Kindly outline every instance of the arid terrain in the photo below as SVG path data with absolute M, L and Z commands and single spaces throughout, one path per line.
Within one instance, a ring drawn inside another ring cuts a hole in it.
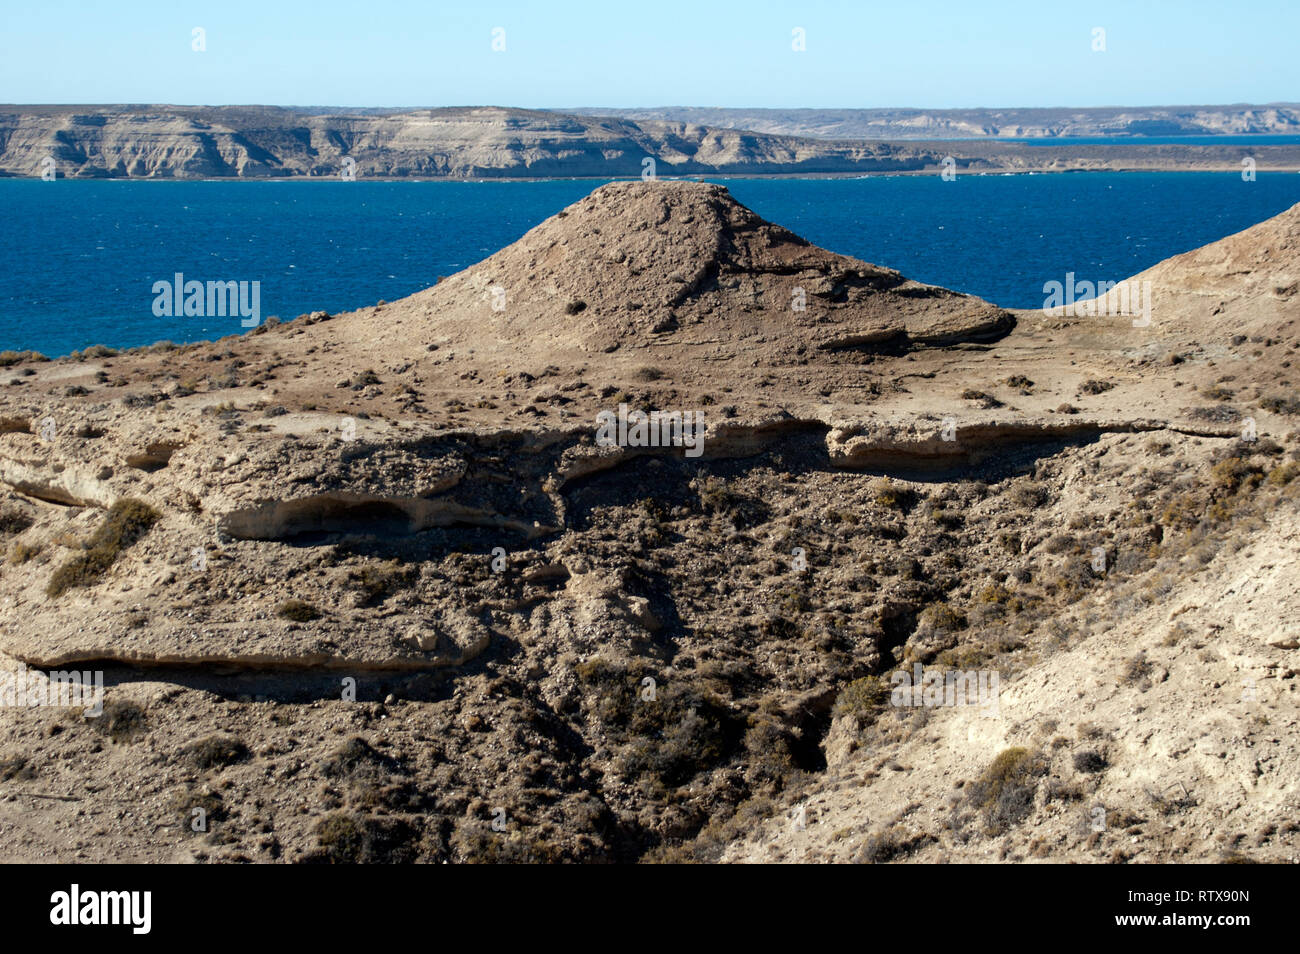
M 0 355 L 0 661 L 5 669 L 103 670 L 108 691 L 102 716 L 67 708 L 0 708 L 0 859 L 8 861 L 500 862 L 981 861 L 1300 861 L 1300 603 L 1296 567 L 1300 541 L 1300 208 L 1149 269 L 1151 315 L 1016 312 L 815 247 L 737 204 L 721 185 L 659 180 L 606 184 L 482 262 L 405 299 L 335 316 L 319 312 L 208 343 L 83 351 L 54 362 L 26 352 Z M 611 445 L 597 437 L 597 415 L 621 409 L 703 414 L 701 447 Z M 894 672 L 985 673 L 1001 686 L 994 705 L 895 705 Z
M 1260 171 L 1300 171 L 1300 145 L 1266 142 L 1255 144 L 1157 144 L 1132 137 L 1102 144 L 1040 145 L 995 140 L 1018 131 L 1032 137 L 1131 133 L 1145 129 L 1151 134 L 1295 133 L 1295 111 L 1280 107 L 1191 107 L 1174 117 L 1161 112 L 1028 111 L 1049 114 L 1013 127 L 1018 113 L 985 115 L 983 133 L 970 124 L 976 116 L 951 120 L 928 116 L 904 118 L 901 125 L 841 114 L 837 121 L 800 116 L 784 119 L 722 111 L 717 125 L 697 120 L 689 109 L 629 118 L 495 107 L 329 110 L 260 106 L 0 105 L 0 176 L 110 179 L 337 178 L 344 173 L 365 178 L 453 179 L 641 176 L 645 159 L 653 159 L 659 175 L 850 175 L 937 173 L 949 156 L 959 171 L 985 174 L 1122 170 L 1240 171 L 1243 158 L 1253 158 Z M 752 119 L 763 132 L 735 126 Z M 892 141 L 904 130 L 913 141 Z

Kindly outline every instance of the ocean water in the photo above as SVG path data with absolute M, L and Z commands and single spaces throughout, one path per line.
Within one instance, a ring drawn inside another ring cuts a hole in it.
M 1279 134 L 1200 135 L 1154 136 L 1137 135 L 1100 137 L 1063 137 L 1049 138 L 1045 137 L 1021 138 L 1006 140 L 1030 145 L 1050 146 L 1103 145 L 1133 145 L 1237 146 L 1294 145 L 1300 144 L 1300 135 Z
M 0 179 L 0 349 L 34 349 L 55 357 L 97 343 L 117 347 L 210 339 L 244 331 L 239 317 L 155 317 L 153 284 L 182 273 L 186 280 L 260 282 L 260 314 L 288 319 L 313 310 L 341 311 L 407 295 L 486 257 L 601 183 L 589 180 L 446 182 L 289 181 L 271 182 L 43 181 Z M 1119 280 L 1168 257 L 1240 230 L 1300 202 L 1300 174 L 1264 173 L 1247 183 L 1236 173 L 1091 173 L 1005 176 L 903 176 L 848 179 L 716 179 L 758 213 L 829 249 L 898 269 L 909 277 L 975 294 L 1007 307 L 1041 307 L 1044 283 L 1074 272 L 1079 280 Z

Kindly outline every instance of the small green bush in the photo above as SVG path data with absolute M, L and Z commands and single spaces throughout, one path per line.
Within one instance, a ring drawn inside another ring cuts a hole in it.
M 1293 415 L 1300 414 L 1300 397 L 1292 395 L 1271 395 L 1263 398 L 1258 402 L 1258 406 L 1263 410 L 1286 415 Z
M 21 533 L 30 528 L 34 523 L 34 518 L 22 510 L 12 509 L 0 510 L 0 534 L 16 534 Z
M 109 736 L 114 742 L 128 742 L 147 732 L 147 722 L 146 711 L 135 702 L 111 700 L 104 703 L 100 716 L 87 720 L 92 722 L 98 730 Z
M 990 835 L 998 835 L 1022 821 L 1032 810 L 1039 777 L 1047 772 L 1045 761 L 1035 753 L 1020 746 L 1003 750 L 980 777 L 968 787 L 966 799 L 969 804 L 984 812 L 987 830 Z
M 921 613 L 919 619 L 919 626 L 931 632 L 949 632 L 964 628 L 967 624 L 967 619 L 962 613 L 946 603 L 931 603 Z
M 87 549 L 59 567 L 52 576 L 46 590 L 47 596 L 58 597 L 70 588 L 94 585 L 108 570 L 122 552 L 143 537 L 160 518 L 160 514 L 146 503 L 132 498 L 125 498 L 114 503 L 101 524 L 87 544 Z
M 188 750 L 188 754 L 198 768 L 203 769 L 222 767 L 247 759 L 250 753 L 246 745 L 240 740 L 227 736 L 213 735 L 193 743 Z
M 337 864 L 411 863 L 418 854 L 419 832 L 408 820 L 394 817 L 370 816 L 345 812 L 336 812 L 322 819 L 316 827 L 316 837 L 327 862 Z
M 1087 773 L 1098 773 L 1105 770 L 1109 765 L 1105 756 L 1095 750 L 1085 750 L 1075 754 L 1073 758 L 1073 764 L 1076 771 Z
M 888 509 L 901 511 L 906 510 L 915 501 L 915 494 L 910 490 L 895 484 L 890 477 L 883 477 L 873 482 L 868 490 L 876 504 Z
M 1292 461 L 1274 468 L 1268 475 L 1267 482 L 1274 486 L 1285 486 L 1300 475 L 1300 463 Z
M 1009 501 L 1019 508 L 1032 510 L 1043 506 L 1050 500 L 1050 491 L 1044 484 L 1033 481 L 1015 483 L 1008 493 Z
M 12 565 L 21 565 L 33 559 L 42 549 L 40 545 L 31 545 L 21 542 L 15 542 L 10 549 L 8 557 L 8 562 Z
M 1211 480 L 1215 487 L 1228 493 L 1235 493 L 1244 486 L 1248 488 L 1256 487 L 1263 479 L 1264 473 L 1263 468 L 1240 457 L 1231 457 L 1214 465 L 1211 472 Z
M 881 712 L 889 701 L 891 692 L 889 683 L 883 678 L 878 676 L 866 676 L 852 681 L 840 691 L 833 706 L 832 717 L 837 718 L 847 716 L 856 718 L 860 721 L 869 721 Z
M 1121 684 L 1128 686 L 1138 685 L 1150 675 L 1154 668 L 1143 651 L 1125 661 L 1120 679 Z

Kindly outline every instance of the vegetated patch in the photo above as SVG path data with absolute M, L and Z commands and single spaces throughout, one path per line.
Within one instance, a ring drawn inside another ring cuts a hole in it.
M 852 681 L 839 692 L 832 709 L 832 718 L 852 717 L 862 724 L 872 721 L 884 709 L 890 698 L 891 691 L 889 683 L 881 676 L 866 676 Z
M 1190 409 L 1187 413 L 1192 419 L 1214 423 L 1233 423 L 1239 421 L 1242 413 L 1235 407 L 1221 405 L 1219 406 L 1206 406 Z
M 1202 397 L 1209 400 L 1222 401 L 1226 402 L 1232 399 L 1235 395 L 1235 391 L 1217 384 L 1202 388 L 1199 392 Z
M 22 755 L 0 756 L 0 781 L 27 780 L 34 778 L 36 774 L 27 757 Z
M 146 710 L 133 701 L 110 700 L 104 703 L 102 713 L 97 717 L 89 719 L 99 731 L 107 735 L 114 741 L 119 743 L 132 741 L 147 731 L 147 721 Z
M 963 514 L 937 507 L 930 511 L 930 517 L 936 525 L 945 530 L 954 531 L 963 526 L 966 520 Z
M 740 730 L 725 703 L 707 688 L 687 681 L 673 681 L 647 694 L 642 686 L 651 669 L 596 657 L 576 666 L 576 675 L 588 692 L 590 716 L 599 721 L 608 737 L 622 748 L 615 765 L 619 774 L 652 790 L 684 784 L 701 772 L 718 766 L 733 747 Z
M 895 825 L 883 831 L 874 832 L 867 837 L 855 860 L 859 863 L 874 864 L 882 864 L 902 858 L 914 853 L 926 844 L 936 841 L 934 836 L 924 832 L 909 834 L 900 826 Z
M 1073 760 L 1075 770 L 1086 773 L 1099 773 L 1109 767 L 1109 762 L 1103 754 L 1094 750 L 1086 750 L 1075 753 Z
M 205 785 L 183 787 L 174 794 L 169 804 L 169 809 L 174 815 L 179 816 L 181 830 L 189 834 L 198 834 L 208 830 L 208 823 L 225 819 L 227 814 L 222 796 Z M 203 826 L 195 827 L 194 822 L 201 819 Z
M 199 769 L 208 769 L 227 766 L 247 759 L 250 754 L 248 747 L 241 741 L 230 736 L 212 735 L 196 741 L 187 749 L 189 757 Z
M 1139 685 L 1146 681 L 1153 670 L 1153 666 L 1146 656 L 1145 651 L 1142 651 L 1125 661 L 1121 674 L 1120 683 L 1127 686 Z
M 352 390 L 360 390 L 366 387 L 382 384 L 381 380 L 375 372 L 371 369 L 367 369 L 358 373 L 350 380 L 349 385 Z
M 429 808 L 429 799 L 411 783 L 406 771 L 398 760 L 378 751 L 360 736 L 352 736 L 336 749 L 322 767 L 322 775 L 339 783 L 345 792 L 348 807 L 359 810 L 417 811 Z
M 1168 788 L 1161 792 L 1146 792 L 1155 810 L 1162 815 L 1167 816 L 1180 813 L 1199 804 L 1199 800 L 1183 786 L 1179 784 Z
M 617 762 L 621 775 L 640 779 L 652 785 L 674 786 L 684 784 L 697 774 L 719 764 L 727 753 L 727 714 L 723 705 L 708 695 L 669 686 L 659 692 L 656 700 L 640 703 L 627 724 L 631 744 Z
M 1287 415 L 1295 415 L 1300 414 L 1300 396 L 1275 394 L 1266 396 L 1257 402 L 1258 407 L 1269 412 Z
M 392 759 L 381 754 L 361 736 L 351 736 L 331 756 L 322 767 L 323 774 L 333 778 L 372 773 L 377 770 L 386 774 L 398 769 L 397 763 Z
M 1273 486 L 1285 486 L 1300 475 L 1300 462 L 1291 461 L 1274 468 L 1268 475 L 1267 482 Z
M 1050 489 L 1045 485 L 1035 481 L 1024 481 L 1014 483 L 1007 494 L 1011 503 L 1020 509 L 1031 510 L 1044 506 L 1050 500 Z
M 28 562 L 41 552 L 42 547 L 38 544 L 34 545 L 30 545 L 20 541 L 14 543 L 10 549 L 8 557 L 8 563 L 12 565 L 21 565 Z
M 769 508 L 764 501 L 737 490 L 723 478 L 709 476 L 701 483 L 696 484 L 701 512 L 722 516 L 737 530 L 754 526 L 765 520 L 769 514 Z
M 1094 379 L 1088 379 L 1079 386 L 1079 393 L 1087 395 L 1098 395 L 1114 388 L 1115 386 L 1113 382 L 1105 381 Z
M 968 388 L 962 391 L 961 398 L 965 400 L 978 401 L 983 409 L 991 409 L 1004 406 L 1003 402 L 991 395 L 983 391 Z
M 889 477 L 883 477 L 872 482 L 869 488 L 869 494 L 876 504 L 891 510 L 906 511 L 916 502 L 916 493 L 908 488 L 898 485 Z
M 6 368 L 25 361 L 40 362 L 49 361 L 48 357 L 41 353 L 28 350 L 23 351 L 3 350 L 0 354 L 0 368 Z
M 1211 471 L 1211 480 L 1214 487 L 1230 494 L 1235 493 L 1243 487 L 1254 489 L 1263 481 L 1265 474 L 1263 467 L 1240 457 L 1231 457 L 1214 465 Z
M 966 802 L 984 813 L 988 835 L 999 835 L 1022 821 L 1032 810 L 1039 779 L 1047 770 L 1046 762 L 1036 753 L 1022 747 L 1013 747 L 1002 751 L 980 777 L 967 788 Z
M 7 508 L 0 511 L 0 534 L 11 535 L 21 533 L 30 528 L 35 522 L 31 515 L 22 510 L 14 508 Z
M 348 575 L 349 584 L 359 593 L 361 604 L 365 606 L 376 605 L 397 591 L 410 587 L 418 577 L 418 570 L 413 567 L 403 567 L 397 560 L 380 566 L 366 565 L 359 570 L 350 571 Z
M 276 615 L 284 619 L 299 622 L 308 622 L 320 618 L 322 614 L 314 605 L 298 599 L 292 599 L 282 602 L 276 609 Z
M 139 540 L 161 517 L 158 511 L 142 501 L 132 498 L 124 498 L 114 503 L 88 543 L 85 552 L 76 555 L 55 571 L 46 589 L 47 596 L 58 597 L 70 588 L 94 585 L 110 568 L 122 552 Z
M 403 818 L 387 816 L 374 816 L 339 811 L 325 817 L 317 824 L 315 832 L 322 854 L 307 860 L 338 864 L 411 863 L 418 856 L 419 831 L 411 822 Z
M 929 632 L 941 633 L 954 631 L 967 627 L 967 618 L 960 611 L 949 604 L 936 602 L 930 604 L 923 609 L 918 619 L 919 629 Z
M 468 819 L 457 826 L 451 840 L 451 849 L 457 861 L 472 864 L 554 864 L 563 861 L 563 856 L 552 840 L 543 832 L 513 830 L 505 832 L 490 831 L 487 823 L 478 819 Z
M 721 814 L 715 815 L 691 843 L 662 843 L 641 856 L 639 862 L 643 864 L 678 864 L 713 863 L 719 861 L 726 847 L 749 836 L 760 824 L 780 811 L 781 806 L 767 795 L 755 795 L 737 805 L 733 814 L 727 817 L 725 804 L 718 806 Z

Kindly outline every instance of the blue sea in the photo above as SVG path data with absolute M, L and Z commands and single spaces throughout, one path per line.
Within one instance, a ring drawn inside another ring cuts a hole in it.
M 243 332 L 239 318 L 155 317 L 153 285 L 182 272 L 187 280 L 259 281 L 262 315 L 286 319 L 314 310 L 338 312 L 408 295 L 486 257 L 601 183 L 589 180 L 503 182 L 181 181 L 54 181 L 0 179 L 0 349 L 34 349 L 56 357 L 95 343 L 124 348 L 162 340 L 193 341 Z M 1044 283 L 1074 271 L 1079 280 L 1119 280 L 1168 257 L 1241 230 L 1300 202 L 1300 175 L 1261 172 L 1253 183 L 1234 173 L 1108 173 L 990 176 L 960 174 L 950 183 L 937 175 L 822 179 L 719 178 L 739 201 L 821 246 L 900 270 L 909 277 L 975 294 L 1006 307 L 1041 307 Z

